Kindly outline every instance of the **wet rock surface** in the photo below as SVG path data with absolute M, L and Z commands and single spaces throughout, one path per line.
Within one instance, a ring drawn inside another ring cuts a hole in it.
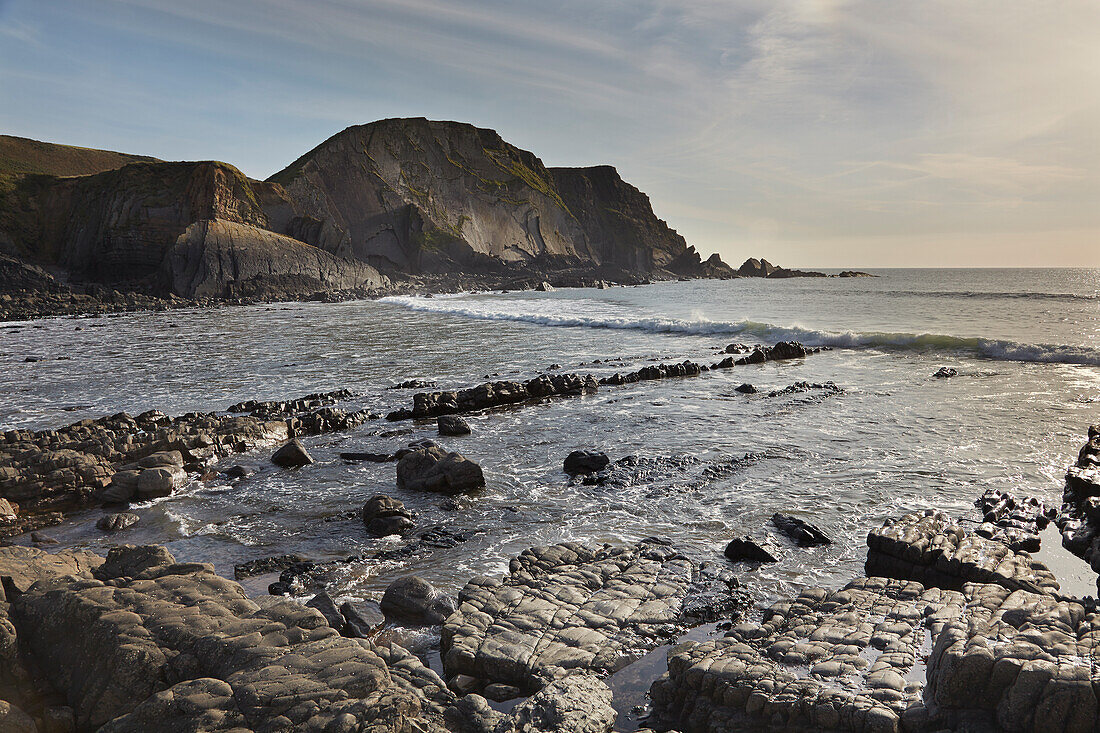
M 0 539 L 59 523 L 66 512 L 98 503 L 119 504 L 168 496 L 188 480 L 188 475 L 225 456 L 279 443 L 298 435 L 316 434 L 353 427 L 372 417 L 364 411 L 346 412 L 330 406 L 351 394 L 344 390 L 283 402 L 243 403 L 232 406 L 232 411 L 252 414 L 187 413 L 173 418 L 153 409 L 136 416 L 123 413 L 97 419 L 87 419 L 57 430 L 9 430 L 0 434 L 0 496 L 13 510 L 15 518 L 0 515 Z
M 1092 731 L 1097 726 L 1096 663 L 1100 649 L 1100 617 L 1093 606 L 1058 596 L 1056 582 L 1043 565 L 1000 542 L 967 534 L 944 515 L 929 512 L 892 522 L 869 534 L 868 578 L 858 578 L 839 591 L 814 588 L 772 606 L 758 623 L 735 624 L 723 639 L 681 644 L 669 651 L 668 672 L 651 688 L 655 723 L 691 733 L 764 729 L 777 730 L 929 731 L 941 730 Z M 896 571 L 894 578 L 874 577 L 872 565 Z
M 1057 520 L 1065 547 L 1088 562 L 1100 574 L 1100 425 L 1093 425 L 1088 428 L 1088 439 L 1079 452 L 1077 462 L 1067 470 L 1063 499 L 1062 511 Z
M 736 583 L 728 574 L 708 573 L 663 543 L 648 540 L 635 546 L 592 548 L 570 543 L 532 548 L 511 561 L 509 574 L 502 578 L 472 579 L 459 594 L 459 609 L 444 623 L 442 639 L 443 665 L 452 685 L 457 680 L 474 690 L 500 685 L 515 688 L 515 694 L 529 694 L 571 671 L 580 670 L 601 674 L 611 673 L 653 648 L 674 638 L 680 630 L 723 613 L 730 614 L 746 603 L 731 586 Z M 706 604 L 693 610 L 686 601 L 693 596 L 707 597 L 708 586 L 721 598 L 721 605 Z
M 320 612 L 285 600 L 259 605 L 248 599 L 237 584 L 214 575 L 206 565 L 176 563 L 163 548 L 124 548 L 115 549 L 97 572 L 44 579 L 14 600 L 12 613 L 22 641 L 44 675 L 71 705 L 78 728 L 111 731 L 186 730 L 296 730 L 443 731 L 443 711 L 455 701 L 438 677 L 402 648 L 340 637 Z
M 427 447 L 413 450 L 404 455 L 397 463 L 397 487 L 402 490 L 435 492 L 449 494 L 456 494 L 478 489 L 486 485 L 482 468 L 476 463 L 455 452 L 449 452 L 435 445 Z

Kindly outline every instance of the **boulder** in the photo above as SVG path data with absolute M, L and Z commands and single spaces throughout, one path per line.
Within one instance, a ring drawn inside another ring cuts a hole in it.
M 570 476 L 598 472 L 606 468 L 610 464 L 610 459 L 604 452 L 583 449 L 571 452 L 564 461 L 563 466 L 564 471 Z
M 343 635 L 346 623 L 345 619 L 333 600 L 326 592 L 321 592 L 316 595 L 305 604 L 307 607 L 315 609 L 321 613 L 329 625 L 339 633 Z
M 573 674 L 552 682 L 535 694 L 517 705 L 512 712 L 515 733 L 609 733 L 613 728 L 617 714 L 612 705 L 612 691 L 605 683 L 591 675 L 583 674 Z
M 482 468 L 476 463 L 455 452 L 449 452 L 437 446 L 423 448 L 412 450 L 399 459 L 397 466 L 397 487 L 402 490 L 417 491 L 429 491 L 450 494 L 456 494 L 477 489 L 486 485 Z
M 442 624 L 457 608 L 454 599 L 441 593 L 427 581 L 414 576 L 407 576 L 396 580 L 387 587 L 380 604 L 381 611 L 387 619 L 394 622 L 425 626 Z
M 534 287 L 534 290 L 544 292 L 550 292 L 556 289 L 547 281 L 543 281 Z
M 185 482 L 187 477 L 182 468 L 174 465 L 150 468 L 141 471 L 138 477 L 136 489 L 135 498 L 141 500 L 146 500 L 165 497 L 171 495 L 174 490 Z
M 405 507 L 401 501 L 385 495 L 375 495 L 365 504 L 362 510 L 362 518 L 369 534 L 380 537 L 396 534 L 402 534 L 414 527 L 412 515 Z
M 109 532 L 116 532 L 127 528 L 138 522 L 140 518 L 137 514 L 126 512 L 103 515 L 97 522 L 96 526 L 98 529 Z
M 817 528 L 800 519 L 777 512 L 772 516 L 771 521 L 775 527 L 801 547 L 811 547 L 830 544 L 833 542 L 826 535 Z
M 735 388 L 735 392 L 736 391 L 743 394 L 753 394 L 757 393 L 757 389 L 752 384 L 744 383 Z
M 110 484 L 100 492 L 99 497 L 104 503 L 115 504 L 122 504 L 130 502 L 136 496 L 138 482 L 141 471 L 137 470 L 120 470 L 112 475 Z
M 438 431 L 440 435 L 449 436 L 458 436 L 467 435 L 471 433 L 470 427 L 466 420 L 455 415 L 442 415 L 437 418 Z
M 948 367 L 940 367 L 932 376 L 936 378 L 950 378 L 958 375 L 957 369 Z
M 743 537 L 735 538 L 728 543 L 724 551 L 725 557 L 734 562 L 749 562 L 770 563 L 777 562 L 776 558 L 767 550 L 750 537 Z
M 302 443 L 297 439 L 293 439 L 281 447 L 273 454 L 271 460 L 276 465 L 285 468 L 289 468 L 298 467 L 310 464 L 314 462 Z

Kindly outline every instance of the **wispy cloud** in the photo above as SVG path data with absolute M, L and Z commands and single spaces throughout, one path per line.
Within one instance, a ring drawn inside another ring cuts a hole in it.
M 1100 231 L 1100 32 L 1095 0 L 973 0 L 599 0 L 319 0 L 305 4 L 296 0 L 106 0 L 100 3 L 14 1 L 0 9 L 0 66 L 4 71 L 0 122 L 29 135 L 45 129 L 80 144 L 125 140 L 127 149 L 170 157 L 226 157 L 254 175 L 267 175 L 342 126 L 405 113 L 462 119 L 497 128 L 506 138 L 538 152 L 550 164 L 612 163 L 649 194 L 657 210 L 701 249 L 717 249 L 732 260 L 759 251 L 792 264 L 845 264 L 837 241 L 889 243 L 894 235 L 987 239 L 1008 232 L 1032 232 L 1049 247 L 1059 231 Z M 918 264 L 913 248 L 902 248 L 896 260 Z M 125 136 L 110 127 L 120 108 Z

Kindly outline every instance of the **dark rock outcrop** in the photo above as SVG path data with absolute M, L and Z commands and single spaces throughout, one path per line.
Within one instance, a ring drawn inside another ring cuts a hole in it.
M 468 422 L 460 417 L 453 415 L 442 415 L 438 417 L 437 424 L 439 434 L 445 436 L 459 436 L 471 434 L 471 430 Z
M 746 536 L 732 539 L 725 548 L 724 553 L 725 557 L 734 562 L 748 562 L 773 563 L 778 561 L 771 552 L 751 537 Z
M 570 475 L 587 474 L 602 471 L 610 464 L 610 458 L 603 452 L 585 449 L 572 451 L 565 459 L 563 463 L 563 470 Z
M 771 518 L 772 524 L 780 531 L 801 547 L 812 547 L 831 544 L 833 542 L 826 535 L 817 528 L 801 519 L 776 512 Z
M 396 622 L 417 625 L 440 625 L 456 610 L 456 604 L 454 599 L 441 593 L 429 582 L 414 576 L 408 576 L 393 581 L 385 591 L 380 604 L 380 609 L 387 619 Z
M 275 465 L 285 468 L 292 468 L 299 467 L 313 463 L 314 461 L 307 451 L 302 443 L 298 439 L 294 439 L 282 446 L 272 455 L 271 460 Z
M 397 485 L 399 489 L 413 491 L 429 491 L 448 494 L 456 494 L 474 490 L 483 487 L 485 483 L 483 471 L 479 465 L 455 452 L 449 452 L 436 445 L 407 452 L 397 463 Z

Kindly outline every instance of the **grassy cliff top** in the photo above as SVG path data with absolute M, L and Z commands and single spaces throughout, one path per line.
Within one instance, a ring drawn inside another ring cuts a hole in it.
M 129 163 L 141 161 L 156 162 L 156 158 L 44 142 L 7 135 L 0 135 L 0 175 L 44 174 L 56 176 L 89 175 L 119 168 Z

